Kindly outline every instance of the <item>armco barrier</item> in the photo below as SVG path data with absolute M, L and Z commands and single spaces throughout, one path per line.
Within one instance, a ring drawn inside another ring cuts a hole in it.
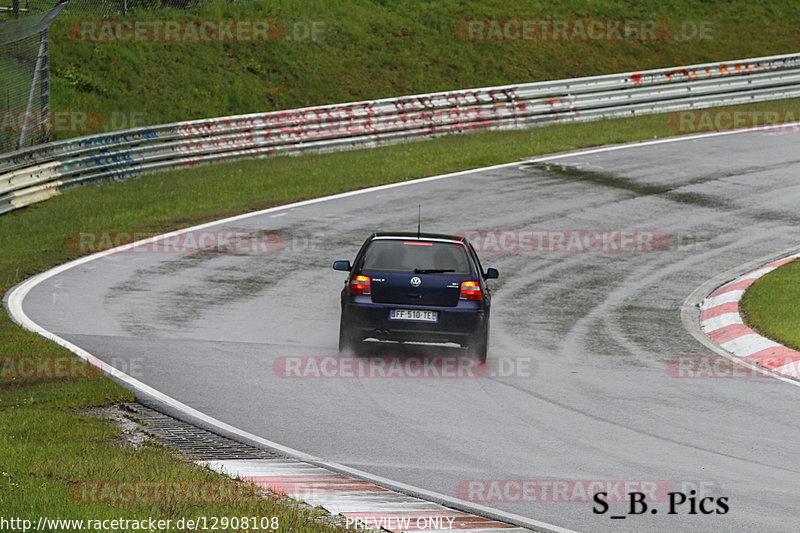
M 182 168 L 215 161 L 296 153 L 307 150 L 321 151 L 370 146 L 419 138 L 474 131 L 527 128 L 555 122 L 587 120 L 737 104 L 800 96 L 800 54 L 783 55 L 627 73 L 448 92 L 191 121 L 133 129 L 44 144 L 0 155 L 0 214 L 28 205 L 78 186 L 123 180 L 156 170 Z

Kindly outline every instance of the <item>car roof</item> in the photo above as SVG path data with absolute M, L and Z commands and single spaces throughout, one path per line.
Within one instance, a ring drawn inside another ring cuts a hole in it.
M 392 239 L 394 238 L 406 240 L 432 240 L 450 242 L 456 242 L 466 244 L 468 243 L 467 239 L 463 236 L 433 233 L 399 232 L 376 232 L 371 235 L 369 240 L 380 239 Z

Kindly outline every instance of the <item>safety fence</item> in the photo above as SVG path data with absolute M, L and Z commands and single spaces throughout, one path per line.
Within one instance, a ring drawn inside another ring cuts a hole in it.
M 164 8 L 181 9 L 188 9 L 197 7 L 205 0 L 70 0 L 69 11 L 73 13 L 77 12 L 111 17 L 118 16 L 125 16 L 130 12 L 151 10 Z M 16 18 L 22 15 L 38 14 L 50 10 L 54 5 L 54 0 L 0 0 L 0 17 L 11 18 Z
M 51 9 L 38 15 L 26 17 L 18 20 L 0 21 L 0 154 L 22 147 L 38 145 L 49 140 L 49 129 L 48 118 L 50 114 L 49 87 L 49 27 L 67 5 L 68 1 L 62 1 Z M 7 126 L 8 117 L 14 119 L 14 115 L 18 115 L 22 126 L 19 130 Z
M 123 180 L 158 170 L 184 168 L 217 161 L 314 151 L 326 151 L 371 146 L 456 133 L 527 128 L 560 122 L 589 120 L 740 104 L 800 96 L 800 54 L 783 55 L 580 78 L 410 96 L 190 121 L 133 129 L 49 143 L 0 155 L 0 214 L 37 202 L 78 186 Z

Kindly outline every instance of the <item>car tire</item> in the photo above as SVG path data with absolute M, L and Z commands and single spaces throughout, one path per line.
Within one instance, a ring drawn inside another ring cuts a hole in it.
M 468 340 L 467 351 L 470 356 L 479 358 L 482 362 L 486 361 L 488 354 L 488 350 L 489 330 L 488 323 L 482 332 L 477 333 Z
M 339 353 L 350 352 L 357 354 L 360 343 L 359 341 L 352 331 L 345 323 L 344 317 L 340 318 L 339 338 L 338 349 Z

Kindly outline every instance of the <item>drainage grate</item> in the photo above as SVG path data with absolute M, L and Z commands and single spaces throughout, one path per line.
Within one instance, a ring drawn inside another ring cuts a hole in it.
M 181 455 L 193 461 L 217 460 L 252 459 L 262 459 L 277 458 L 281 456 L 244 444 L 235 441 L 170 417 L 136 402 L 122 404 L 121 407 L 126 411 L 126 415 L 139 423 L 143 431 L 157 438 L 160 444 L 176 449 Z

